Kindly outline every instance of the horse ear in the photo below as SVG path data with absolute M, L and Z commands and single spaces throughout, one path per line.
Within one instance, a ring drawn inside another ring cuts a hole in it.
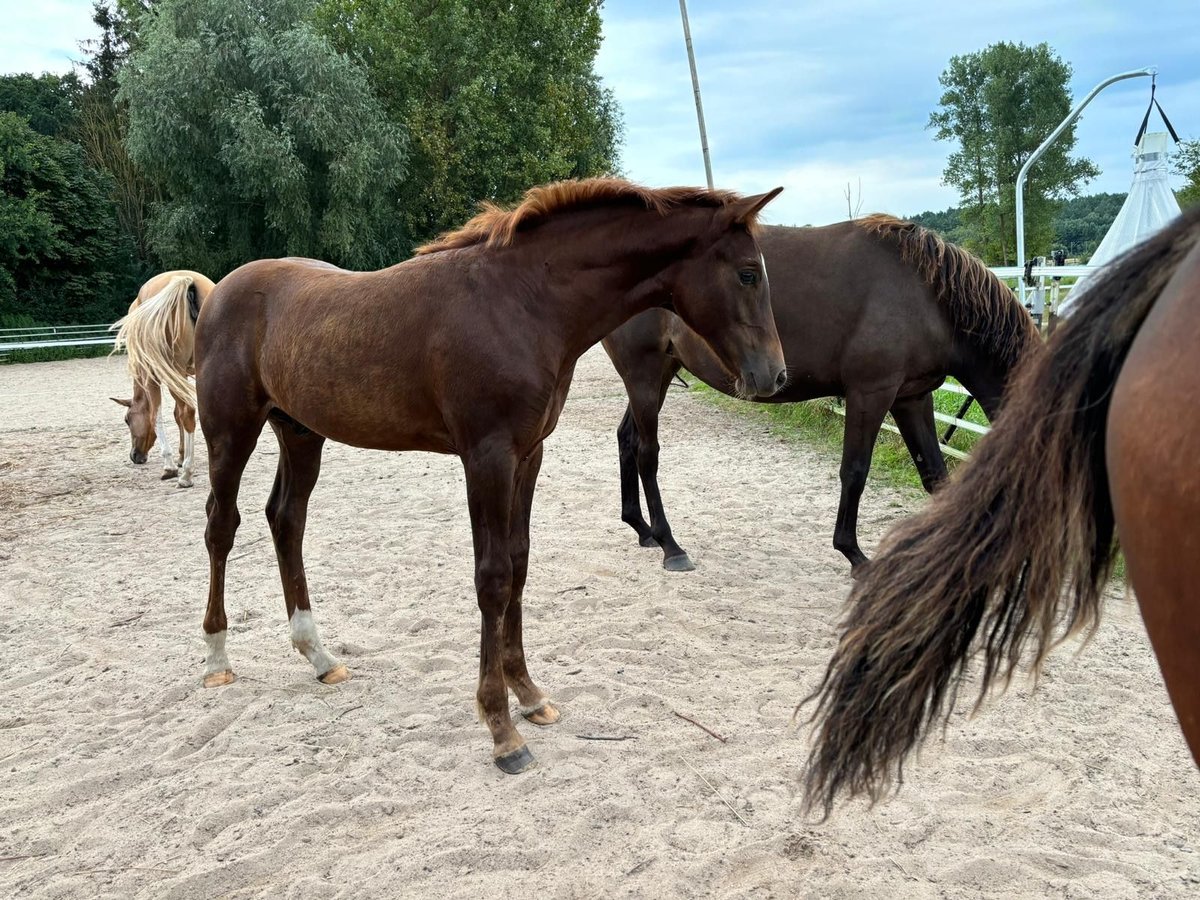
M 783 187 L 781 186 L 762 194 L 746 197 L 732 203 L 725 207 L 725 214 L 729 226 L 740 224 L 744 225 L 754 220 L 763 207 L 783 191 Z
M 110 397 L 111 400 L 120 405 L 128 408 L 132 407 L 132 399 L 119 399 L 115 397 Z

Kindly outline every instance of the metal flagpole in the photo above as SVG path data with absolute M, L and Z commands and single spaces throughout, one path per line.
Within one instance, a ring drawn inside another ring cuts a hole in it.
M 680 7 L 694 93 L 704 163 L 707 181 L 710 190 L 714 186 L 702 103 L 686 4 L 686 0 L 680 0 Z

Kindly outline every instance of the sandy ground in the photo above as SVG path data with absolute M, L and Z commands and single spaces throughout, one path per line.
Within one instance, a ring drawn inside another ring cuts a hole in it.
M 203 443 L 198 441 L 196 488 L 184 491 L 129 463 L 121 410 L 104 398 L 129 393 L 122 362 L 109 359 L 0 367 L 0 896 L 227 897 L 729 896 L 734 897 L 1176 897 L 1200 895 L 1200 778 L 1185 750 L 1134 606 L 1115 597 L 1101 631 L 1081 655 L 1060 649 L 1036 694 L 1021 684 L 973 721 L 960 716 L 911 768 L 902 794 L 872 810 L 855 802 L 820 827 L 801 821 L 797 779 L 807 740 L 788 720 L 827 660 L 849 576 L 830 543 L 837 494 L 835 458 L 767 435 L 763 426 L 682 395 L 671 396 L 663 425 L 663 483 L 678 535 L 700 566 L 692 575 L 667 574 L 620 521 L 614 432 L 625 401 L 607 359 L 596 350 L 582 360 L 560 427 L 549 441 L 536 504 L 525 626 L 531 671 L 561 704 L 565 719 L 551 730 L 520 725 L 540 763 L 532 773 L 508 778 L 491 766 L 488 733 L 473 717 L 478 630 L 462 472 L 456 458 L 372 453 L 330 444 L 312 504 L 306 551 L 316 619 L 326 642 L 355 672 L 349 684 L 326 688 L 289 644 L 279 583 L 263 510 L 277 454 L 268 431 L 242 487 L 243 522 L 229 572 L 230 657 L 241 679 L 227 689 L 203 690 L 200 629 L 208 572 L 202 538 L 207 474 Z M 864 545 L 922 499 L 871 484 L 864 502 Z M 672 712 L 690 716 L 728 739 L 722 744 Z M 579 735 L 627 736 L 623 742 L 583 740 Z

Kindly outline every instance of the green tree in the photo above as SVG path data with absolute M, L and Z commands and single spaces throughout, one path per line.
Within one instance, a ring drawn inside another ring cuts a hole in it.
M 0 318 L 24 317 L 47 323 L 72 323 L 114 319 L 126 309 L 136 287 L 133 258 L 116 225 L 106 176 L 90 167 L 79 144 L 36 133 L 25 117 L 7 111 L 0 113 Z
M 47 73 L 37 76 L 27 73 L 0 76 L 0 112 L 13 112 L 27 119 L 31 128 L 42 135 L 72 137 L 77 125 L 78 112 L 83 86 L 75 74 L 61 75 Z
M 1175 194 L 1181 207 L 1186 208 L 1200 204 L 1200 140 L 1180 142 L 1174 161 L 1174 168 L 1176 172 L 1188 179 L 1188 184 Z
M 315 256 L 349 267 L 370 268 L 397 259 L 397 189 L 404 175 L 403 134 L 389 121 L 373 96 L 363 69 L 335 49 L 309 22 L 315 0 L 161 0 L 144 22 L 129 63 L 121 68 L 119 99 L 128 103 L 130 156 L 163 188 L 165 199 L 154 206 L 149 229 L 151 242 L 166 264 L 196 268 L 216 277 L 254 258 L 285 255 Z
M 939 80 L 945 90 L 928 125 L 936 130 L 936 139 L 957 142 L 957 149 L 951 153 L 942 179 L 960 191 L 963 223 L 970 247 L 990 262 L 1015 263 L 1015 185 L 1019 170 L 1037 147 L 1066 116 L 1072 107 L 1067 88 L 1072 69 L 1045 43 L 1034 46 L 1001 42 L 979 52 L 953 57 Z M 1069 156 L 1077 138 L 1072 124 L 1031 169 L 1025 192 L 1025 226 L 1027 247 L 1034 250 L 1050 246 L 1053 238 L 1053 219 L 1058 200 L 1078 195 L 1080 187 L 1100 172 L 1090 160 Z
M 403 125 L 411 137 L 410 177 L 401 194 L 406 237 L 417 244 L 473 215 L 480 200 L 511 201 L 532 185 L 564 178 L 614 173 L 621 126 L 617 104 L 596 73 L 593 65 L 601 42 L 600 0 L 443 0 L 322 0 L 318 19 L 339 48 L 364 61 L 376 91 L 392 118 Z

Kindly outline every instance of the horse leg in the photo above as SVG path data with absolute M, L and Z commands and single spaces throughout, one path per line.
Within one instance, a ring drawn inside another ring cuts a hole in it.
M 183 488 L 191 487 L 193 483 L 194 447 L 194 437 L 196 421 L 196 413 L 194 408 L 172 392 L 172 396 L 175 402 L 174 409 L 174 416 L 180 432 L 180 453 L 178 462 L 180 469 L 178 487 Z
M 622 521 L 629 525 L 637 532 L 640 545 L 644 547 L 658 547 L 651 534 L 651 528 L 642 515 L 638 478 L 637 457 L 639 437 L 631 406 L 627 405 L 626 411 L 618 428 L 617 435 L 619 457 L 622 512 Z
M 650 520 L 650 533 L 652 538 L 664 551 L 663 567 L 669 571 L 681 572 L 692 571 L 695 567 L 685 550 L 676 543 L 666 516 L 657 479 L 659 455 L 658 430 L 659 415 L 671 380 L 680 365 L 672 360 L 660 370 L 658 383 L 645 379 L 629 388 L 630 408 L 633 413 L 638 442 L 636 458 Z
M 874 445 L 885 416 L 895 399 L 897 387 L 889 386 L 875 391 L 847 390 L 843 451 L 840 471 L 841 493 L 833 542 L 834 547 L 846 556 L 854 569 L 869 561 L 858 545 L 857 524 L 859 504 L 870 468 Z
M 237 496 L 244 468 L 255 446 L 262 423 L 262 418 L 245 417 L 242 421 L 221 421 L 209 422 L 205 435 L 208 446 L 210 491 L 206 505 L 207 521 L 205 540 L 210 560 L 210 578 L 208 603 L 203 625 L 207 650 L 204 687 L 218 687 L 236 679 L 227 659 L 225 647 L 227 628 L 224 600 L 226 563 L 240 519 L 237 507 Z
M 921 479 L 922 485 L 927 492 L 932 494 L 947 478 L 947 469 L 937 434 L 932 392 L 928 392 L 914 396 L 896 399 L 891 406 L 891 412 Z
M 512 563 L 512 585 L 510 597 L 503 618 L 503 640 L 502 663 L 506 685 L 516 694 L 521 714 L 532 723 L 542 726 L 554 724 L 560 719 L 560 714 L 548 697 L 532 680 L 528 672 L 523 646 L 522 623 L 522 602 L 528 567 L 529 545 L 529 527 L 534 490 L 542 459 L 542 448 L 541 444 L 528 458 L 519 464 L 516 477 L 514 503 L 510 527 L 510 556 Z
M 513 590 L 513 553 L 510 548 L 518 461 L 509 446 L 479 446 L 463 456 L 475 559 L 475 583 L 481 618 L 480 670 L 477 692 L 477 707 L 494 740 L 493 758 L 496 765 L 507 774 L 518 774 L 533 765 L 534 759 L 510 717 L 505 674 L 504 639 L 505 615 Z
M 308 431 L 301 432 L 291 423 L 268 419 L 279 443 L 279 459 L 275 482 L 266 507 L 266 514 L 275 546 L 293 646 L 314 666 L 319 682 L 335 685 L 349 679 L 349 670 L 324 649 L 313 621 L 302 551 L 309 498 L 319 476 L 324 436 Z
M 156 439 L 161 453 L 163 470 L 160 480 L 166 480 L 176 477 L 178 469 L 170 443 L 164 420 L 161 388 L 157 383 L 147 382 L 144 387 L 156 409 L 155 418 Z

